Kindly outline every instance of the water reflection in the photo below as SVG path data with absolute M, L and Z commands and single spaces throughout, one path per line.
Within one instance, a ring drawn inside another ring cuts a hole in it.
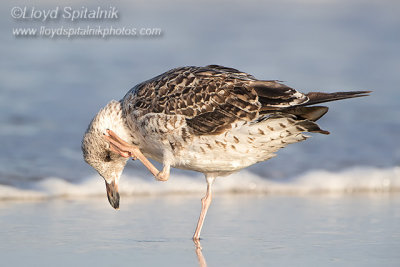
M 196 254 L 199 264 L 200 267 L 204 267 L 208 265 L 207 264 L 204 256 L 202 252 L 202 249 L 201 244 L 199 240 L 193 240 L 193 241 L 195 245 L 195 250 Z

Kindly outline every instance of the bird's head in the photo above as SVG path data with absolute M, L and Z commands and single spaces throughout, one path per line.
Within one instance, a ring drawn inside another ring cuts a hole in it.
M 99 112 L 91 122 L 83 137 L 82 144 L 82 149 L 84 160 L 90 165 L 103 177 L 105 181 L 108 200 L 113 208 L 119 209 L 119 202 L 120 198 L 118 190 L 118 185 L 119 179 L 128 159 L 111 151 L 110 146 L 104 137 L 107 129 L 112 129 L 117 132 L 124 132 L 123 125 L 121 118 L 121 107 L 119 102 L 115 101 L 112 101 Z

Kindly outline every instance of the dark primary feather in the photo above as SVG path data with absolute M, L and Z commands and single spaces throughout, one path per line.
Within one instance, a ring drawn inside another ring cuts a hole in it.
M 276 81 L 256 81 L 249 84 L 257 93 L 259 98 L 259 102 L 262 104 L 261 111 L 279 110 L 283 107 L 287 107 L 289 106 L 296 105 L 307 102 L 308 98 L 303 94 L 300 93 L 296 90 L 287 86 Z
M 311 92 L 305 95 L 309 98 L 309 102 L 302 104 L 305 105 L 311 105 L 316 104 L 333 101 L 359 97 L 368 96 L 368 94 L 372 92 L 370 91 L 352 91 L 348 92 L 339 92 L 329 93 L 315 92 Z
M 219 134 L 231 128 L 233 123 L 239 120 L 252 121 L 271 113 L 289 114 L 294 115 L 300 120 L 316 121 L 327 112 L 328 107 L 305 107 L 314 104 L 348 98 L 358 97 L 366 95 L 367 91 L 328 93 L 313 93 L 303 94 L 294 89 L 276 81 L 266 81 L 258 80 L 251 75 L 232 68 L 215 65 L 211 65 L 203 67 L 183 67 L 170 70 L 154 78 L 139 84 L 129 91 L 123 100 L 123 108 L 125 113 L 130 114 L 135 111 L 139 111 L 143 115 L 147 113 L 162 113 L 170 115 L 184 115 L 188 126 L 194 134 Z M 327 133 L 310 125 L 304 130 Z

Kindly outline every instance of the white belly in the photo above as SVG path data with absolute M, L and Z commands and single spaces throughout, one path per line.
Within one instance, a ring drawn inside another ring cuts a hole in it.
M 168 161 L 173 167 L 208 173 L 212 172 L 227 173 L 236 171 L 256 163 L 267 160 L 275 156 L 275 152 L 288 144 L 298 142 L 306 139 L 302 132 L 289 124 L 287 118 L 270 120 L 259 123 L 251 123 L 245 122 L 241 125 L 236 125 L 229 131 L 219 135 L 211 135 L 193 136 L 189 141 L 184 141 L 180 138 L 174 138 L 171 136 L 166 140 L 149 144 L 149 140 L 143 153 L 151 158 L 160 162 L 164 162 Z

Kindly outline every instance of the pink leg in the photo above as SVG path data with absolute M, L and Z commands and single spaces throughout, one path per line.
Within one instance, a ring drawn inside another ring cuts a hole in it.
M 202 207 L 195 232 L 193 238 L 194 242 L 197 243 L 197 242 L 200 238 L 200 234 L 204 221 L 207 211 L 211 203 L 212 199 L 211 187 L 213 182 L 214 182 L 215 177 L 211 177 L 206 175 L 207 184 L 207 188 L 206 195 L 202 198 L 201 203 L 202 201 Z
M 110 146 L 110 150 L 124 157 L 131 157 L 134 159 L 139 159 L 159 181 L 167 181 L 169 177 L 170 170 L 170 166 L 164 166 L 163 170 L 160 173 L 158 170 L 141 152 L 138 147 L 130 144 L 121 139 L 117 134 L 110 130 L 106 130 L 108 135 L 104 135 L 104 138 L 109 142 Z

